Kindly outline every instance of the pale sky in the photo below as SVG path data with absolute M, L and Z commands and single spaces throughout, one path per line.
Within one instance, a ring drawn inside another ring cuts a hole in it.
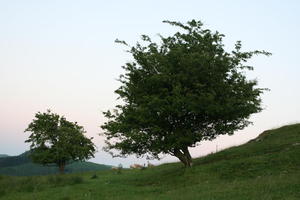
M 291 123 L 300 122 L 300 94 L 299 90 L 300 82 L 299 52 L 300 42 L 300 1 L 283 1 L 279 0 L 259 1 L 234 1 L 166 0 L 143 1 L 139 0 L 113 1 L 39 0 L 0 0 L 0 154 L 17 155 L 29 149 L 29 145 L 24 143 L 29 134 L 23 131 L 34 117 L 35 113 L 39 111 L 44 112 L 48 108 L 72 121 L 76 121 L 85 128 L 89 137 L 94 137 L 94 141 L 98 148 L 98 152 L 92 161 L 100 163 L 116 165 L 120 163 L 127 167 L 130 163 L 144 163 L 146 159 L 138 159 L 133 156 L 126 159 L 114 158 L 102 151 L 103 139 L 97 134 L 101 132 L 100 126 L 105 120 L 102 115 L 102 111 L 114 108 L 117 102 L 114 90 L 118 88 L 119 84 L 116 80 L 123 71 L 121 67 L 124 63 L 131 60 L 130 55 L 126 53 L 124 47 L 113 43 L 116 38 L 122 39 L 133 45 L 139 39 L 141 34 L 146 34 L 153 38 L 158 39 L 157 34 L 169 35 L 175 32 L 175 28 L 161 22 L 164 20 L 172 20 L 184 22 L 193 19 L 202 21 L 206 27 L 220 32 L 226 35 L 224 42 L 227 50 L 231 50 L 236 40 L 241 40 L 245 50 L 264 50 L 274 53 L 271 57 L 258 57 L 250 60 L 255 70 L 247 75 L 252 78 L 257 78 L 261 87 L 266 87 L 272 89 L 262 96 L 264 109 L 261 113 L 255 114 L 250 118 L 254 124 L 230 137 L 223 136 L 212 142 L 204 142 L 198 147 L 191 150 L 194 157 L 207 154 L 216 150 L 216 144 L 219 149 L 243 143 L 255 137 L 264 130 Z M 176 161 L 176 159 L 166 155 L 161 161 L 151 161 L 157 163 Z

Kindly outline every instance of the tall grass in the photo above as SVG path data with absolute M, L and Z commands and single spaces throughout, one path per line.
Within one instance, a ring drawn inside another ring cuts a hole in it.
M 38 176 L 24 177 L 2 176 L 0 178 L 0 197 L 10 193 L 13 192 L 30 193 L 35 192 L 39 192 L 49 188 L 68 186 L 73 185 L 80 184 L 84 183 L 84 180 L 82 176 L 78 175 L 50 175 L 48 176 Z

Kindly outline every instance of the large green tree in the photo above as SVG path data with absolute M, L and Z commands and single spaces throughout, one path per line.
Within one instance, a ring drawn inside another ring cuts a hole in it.
M 160 36 L 161 42 L 153 42 L 149 36 L 142 35 L 142 42 L 138 42 L 135 46 L 130 46 L 124 41 L 116 40 L 116 42 L 124 44 L 129 48 L 128 52 L 133 56 L 133 61 L 124 65 L 125 73 L 120 76 L 121 87 L 115 91 L 123 102 L 112 111 L 103 112 L 108 120 L 102 127 L 107 138 L 106 150 L 114 149 L 119 150 L 117 156 L 125 156 L 133 153 L 139 156 L 146 155 L 151 158 L 158 158 L 162 154 L 169 154 L 175 156 L 186 166 L 191 166 L 192 160 L 188 148 L 196 146 L 201 141 L 214 139 L 219 135 L 232 134 L 237 130 L 242 129 L 249 124 L 249 116 L 262 110 L 260 96 L 265 89 L 256 87 L 258 81 L 246 79 L 245 70 L 253 70 L 252 66 L 246 65 L 247 60 L 256 54 L 271 55 L 264 51 L 257 51 L 245 52 L 241 51 L 241 41 L 236 42 L 235 47 L 231 52 L 226 51 L 222 40 L 225 35 L 203 28 L 203 24 L 199 21 L 192 20 L 185 24 L 177 22 L 163 21 L 180 28 L 180 31 L 169 37 Z
M 57 114 L 53 113 L 49 110 L 44 113 L 39 112 L 35 114 L 35 119 L 30 123 L 25 131 L 31 132 L 31 136 L 24 142 L 31 143 L 30 148 L 31 150 L 30 155 L 33 161 L 33 162 L 46 165 L 49 164 L 56 164 L 59 168 L 60 173 L 64 173 L 65 166 L 68 162 L 75 161 L 82 161 L 89 158 L 93 157 L 96 150 L 95 146 L 92 141 L 88 138 L 84 136 L 85 131 L 83 127 L 78 125 L 77 122 L 70 122 L 66 120 L 66 118 Z

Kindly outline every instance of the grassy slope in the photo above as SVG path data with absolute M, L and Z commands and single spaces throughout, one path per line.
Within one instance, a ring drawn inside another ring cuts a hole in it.
M 61 176 L 23 177 L 0 177 L 0 199 L 16 199 L 20 200 L 25 199 L 31 200 L 56 199 L 66 200 L 70 199 L 128 199 L 132 200 L 149 199 L 193 199 L 214 200 L 218 199 L 231 200 L 244 200 L 253 199 L 257 200 L 261 199 L 268 200 L 293 200 L 300 199 L 300 124 L 283 127 L 275 130 L 266 131 L 256 139 L 244 145 L 238 147 L 234 147 L 202 158 L 195 159 L 193 168 L 189 169 L 185 169 L 178 163 L 166 164 L 149 169 L 141 170 L 123 170 L 121 174 L 111 171 L 102 171 L 97 172 L 98 179 L 91 179 L 93 173 L 89 172 L 82 174 L 77 174 Z

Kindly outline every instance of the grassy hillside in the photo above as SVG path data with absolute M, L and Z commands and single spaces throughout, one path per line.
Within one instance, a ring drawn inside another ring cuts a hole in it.
M 29 152 L 26 152 L 18 156 L 9 156 L 0 158 L 0 175 L 24 176 L 37 175 L 41 175 L 54 174 L 58 172 L 58 168 L 55 166 L 45 166 L 37 164 L 32 163 L 29 157 Z M 89 171 L 102 170 L 106 170 L 111 168 L 111 166 L 103 165 L 90 162 L 74 162 L 74 163 L 67 165 L 65 170 L 67 174 L 68 173 L 80 172 Z
M 244 145 L 232 148 L 201 158 L 195 159 L 193 168 L 189 169 L 184 169 L 180 163 L 165 164 L 152 168 L 141 170 L 124 170 L 120 173 L 112 171 L 100 171 L 96 173 L 97 178 L 90 178 L 96 174 L 89 172 L 84 173 L 60 176 L 14 177 L 0 177 L 0 198 L 9 200 L 11 199 L 26 200 L 39 199 L 37 200 L 50 199 L 68 200 L 79 199 L 110 199 L 125 200 L 156 199 L 154 200 L 167 199 L 173 200 L 180 199 L 227 200 L 296 200 L 300 199 L 300 124 L 296 124 L 273 130 L 266 131 L 257 138 Z
M 5 154 L 0 154 L 0 158 L 7 157 L 9 156 Z

